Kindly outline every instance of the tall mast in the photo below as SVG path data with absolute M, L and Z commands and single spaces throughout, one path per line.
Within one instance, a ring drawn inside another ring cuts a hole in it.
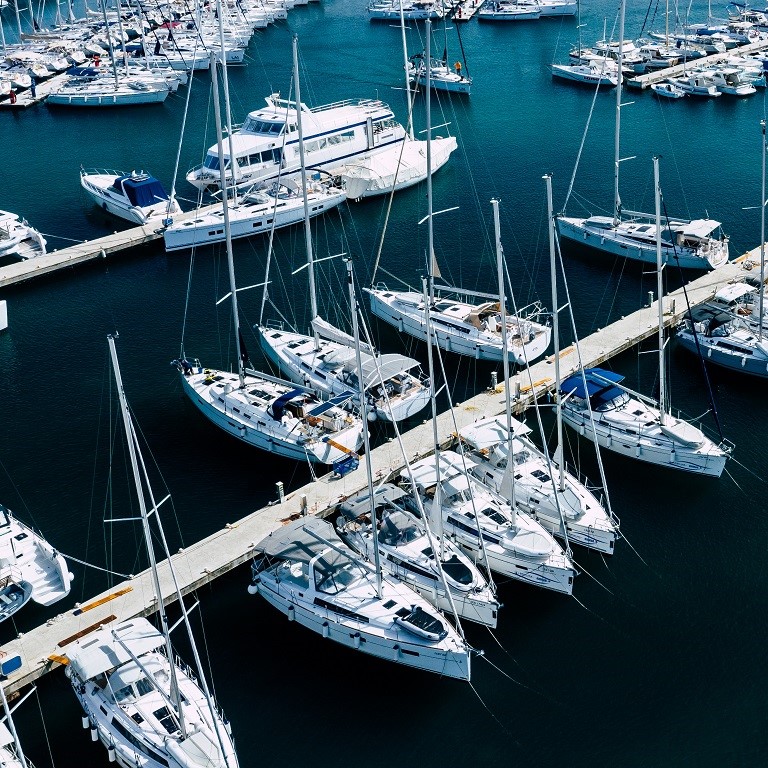
M 765 232 L 766 178 L 766 120 L 761 120 L 762 143 L 761 182 L 761 239 L 760 282 L 758 304 L 759 313 L 758 330 L 758 341 L 762 341 L 764 310 L 765 272 Z
M 233 201 L 236 202 L 237 196 L 236 188 L 238 180 L 238 165 L 234 150 L 233 137 L 228 79 L 228 73 L 226 63 L 225 41 L 223 23 L 223 12 L 221 0 L 216 0 L 216 7 L 219 24 L 220 56 L 222 67 L 222 76 L 226 114 L 225 114 L 228 137 L 228 144 L 230 160 L 230 166 L 232 173 Z M 222 197 L 227 196 L 227 187 L 222 185 Z M 219 164 L 222 165 L 222 155 L 220 150 L 219 159 Z
M 217 148 L 220 161 L 219 167 L 226 246 L 227 259 L 233 317 L 233 327 L 237 351 L 239 384 L 242 389 L 245 385 L 244 368 L 240 337 L 240 329 L 233 255 L 230 221 L 229 216 L 229 203 L 226 191 L 226 170 L 222 161 L 223 155 L 223 144 L 220 103 L 219 104 L 217 62 L 215 52 L 211 52 L 211 69 L 214 109 L 217 137 Z M 222 68 L 226 69 L 225 59 L 222 55 L 221 60 Z
M 654 173 L 655 203 L 656 231 L 656 249 L 658 321 L 659 391 L 660 424 L 665 425 L 665 405 L 666 399 L 664 347 L 663 302 L 663 286 L 662 273 L 663 267 L 662 258 L 660 190 L 658 157 L 653 157 Z
M 346 259 L 348 288 L 352 320 L 352 326 L 355 345 L 355 357 L 358 374 L 358 381 L 361 409 L 364 427 L 363 431 L 367 482 L 370 502 L 370 510 L 376 579 L 376 589 L 378 598 L 382 599 L 382 582 L 376 513 L 375 494 L 371 463 L 370 438 L 365 420 L 366 404 L 365 378 L 363 372 L 358 321 L 358 309 L 354 286 L 353 271 L 351 259 Z
M 408 117 L 408 129 L 411 140 L 415 139 L 413 120 L 411 96 L 411 88 L 408 70 L 408 63 L 407 46 L 405 30 L 405 22 L 403 8 L 403 0 L 399 0 L 399 7 L 401 30 L 404 64 L 404 69 L 406 86 Z M 418 70 L 417 72 L 416 88 L 418 83 Z
M 115 58 L 115 54 L 106 11 L 106 0 L 101 0 L 101 5 L 105 27 L 105 32 L 107 39 L 108 45 L 115 83 L 115 88 L 119 88 L 119 82 Z M 15 3 L 18 7 L 18 2 Z
M 427 143 L 426 148 L 428 226 L 428 281 L 424 287 L 425 301 L 425 325 L 430 383 L 430 392 L 436 477 L 438 489 L 440 485 L 440 458 L 437 416 L 434 357 L 430 311 L 434 300 L 434 273 L 436 264 L 434 254 L 434 245 L 431 144 L 431 68 L 426 65 L 426 89 L 425 94 Z M 439 557 L 443 558 L 443 523 L 441 510 L 437 510 L 435 517 L 439 528 L 438 535 L 440 546 Z M 426 61 L 430 62 L 431 52 L 431 20 L 426 19 Z M 435 504 L 440 502 L 436 491 Z
M 433 214 L 432 164 L 431 145 L 431 68 L 426 66 L 426 83 L 425 102 L 427 142 L 426 149 L 427 193 L 428 219 L 428 264 L 429 286 L 429 303 L 432 304 L 434 300 L 434 274 L 435 268 Z M 426 57 L 429 62 L 431 55 L 431 20 L 426 19 Z M 432 343 L 428 336 L 428 346 Z
M 302 109 L 300 92 L 298 54 L 298 36 L 294 35 L 292 40 L 293 66 L 296 100 L 297 125 L 304 212 L 304 228 L 309 280 L 311 316 L 313 320 L 318 317 L 314 263 L 309 212 L 307 185 L 307 180 L 301 111 Z M 319 336 L 313 325 L 313 334 L 316 350 L 319 349 Z
M 186 739 L 187 733 L 180 698 L 173 651 L 170 639 L 169 626 L 158 575 L 156 558 L 149 523 L 144 489 L 142 482 L 133 434 L 133 430 L 117 357 L 114 337 L 109 335 L 108 340 L 112 364 L 128 447 L 129 454 L 138 500 L 143 530 L 160 620 L 166 648 L 171 678 L 170 693 L 175 706 L 180 729 Z
M 21 767 L 22 768 L 28 768 L 28 764 L 21 745 L 8 704 L 4 688 L 0 683 L 0 696 L 2 699 L 2 703 L 5 714 L 5 718 L 12 735 L 15 744 L 18 761 Z
M 620 143 L 620 119 L 623 78 L 623 61 L 624 27 L 626 0 L 622 0 L 620 8 L 619 35 L 619 48 L 617 62 L 618 69 L 617 74 L 616 102 L 615 113 L 615 141 L 614 164 L 614 217 L 613 222 L 614 226 L 618 225 L 620 218 L 621 201 L 619 187 Z
M 558 462 L 559 474 L 559 491 L 565 492 L 565 462 L 562 456 L 563 438 L 562 406 L 560 391 L 561 376 L 560 369 L 559 322 L 559 313 L 556 260 L 555 237 L 555 222 L 553 210 L 552 191 L 552 180 L 549 174 L 544 176 L 546 187 L 550 261 L 552 308 L 552 322 L 553 352 L 555 379 L 555 399 L 557 434 L 557 442 L 556 455 L 561 456 Z

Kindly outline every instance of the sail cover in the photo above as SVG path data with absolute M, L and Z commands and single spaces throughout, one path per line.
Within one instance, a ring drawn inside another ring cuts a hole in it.
M 317 316 L 311 322 L 313 328 L 320 336 L 348 347 L 353 347 L 355 343 L 353 337 L 345 333 L 326 321 L 321 317 Z M 372 353 L 371 347 L 367 344 L 360 342 L 360 349 L 366 352 Z

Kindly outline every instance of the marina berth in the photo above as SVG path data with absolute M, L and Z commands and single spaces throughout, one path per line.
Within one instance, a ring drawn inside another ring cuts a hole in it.
M 497 22 L 535 20 L 539 18 L 542 14 L 541 7 L 534 4 L 522 4 L 518 2 L 493 0 L 486 0 L 477 13 L 478 19 L 482 21 L 490 21 Z
M 327 521 L 310 518 L 302 518 L 290 523 L 261 541 L 255 548 L 250 593 L 259 595 L 288 618 L 324 638 L 381 659 L 446 677 L 470 680 L 470 648 L 447 620 L 417 593 L 398 580 L 386 574 L 372 575 L 373 568 L 341 540 Z
M 442 19 L 445 13 L 443 5 L 433 0 L 375 0 L 368 5 L 368 13 L 371 21 L 399 21 L 401 16 L 407 20 L 433 20 Z

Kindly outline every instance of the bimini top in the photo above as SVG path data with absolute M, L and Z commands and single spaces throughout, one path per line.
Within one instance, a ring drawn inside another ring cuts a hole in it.
M 591 399 L 597 396 L 603 401 L 611 400 L 623 392 L 621 388 L 614 386 L 625 379 L 623 375 L 600 368 L 589 368 L 584 370 L 584 377 L 579 373 L 573 375 L 564 380 L 561 385 L 561 394 L 572 394 L 581 399 Z M 584 387 L 584 378 L 586 381 L 586 392 Z
M 112 186 L 118 191 L 123 192 L 127 196 L 132 205 L 141 208 L 155 204 L 159 201 L 167 201 L 169 197 L 159 180 L 147 174 L 132 174 L 117 177 Z
M 488 449 L 509 441 L 509 434 L 505 417 L 497 416 L 479 420 L 459 430 L 459 436 L 477 450 Z M 533 430 L 512 416 L 511 421 L 513 437 L 528 435 Z
M 377 358 L 366 354 L 361 354 L 361 360 L 363 371 L 363 382 L 366 389 L 376 384 L 381 383 L 415 368 L 420 365 L 419 361 L 399 354 L 390 353 L 381 355 Z M 354 359 L 346 363 L 345 369 L 357 372 L 357 366 Z
M 698 219 L 675 226 L 673 225 L 676 232 L 680 233 L 685 237 L 691 237 L 703 239 L 708 237 L 714 230 L 721 226 L 720 222 L 710 219 Z
M 66 652 L 71 667 L 82 680 L 89 680 L 129 661 L 133 658 L 126 649 L 125 645 L 136 658 L 162 647 L 165 641 L 163 635 L 146 619 L 139 617 L 95 632 Z
M 341 553 L 349 548 L 338 536 L 330 523 L 320 518 L 302 517 L 269 535 L 257 545 L 257 550 L 268 556 L 294 561 L 309 563 L 315 556 L 324 554 L 317 562 L 318 568 L 324 572 L 331 572 L 335 568 L 350 561 L 354 562 L 357 557 L 351 550 L 347 556 Z M 330 549 L 325 542 L 328 542 L 339 549 Z M 325 540 L 319 540 L 318 536 Z
M 352 520 L 370 513 L 371 511 L 370 495 L 367 490 L 359 495 L 352 497 L 340 505 L 340 512 L 347 518 Z M 404 491 L 391 483 L 387 483 L 375 489 L 374 497 L 377 510 L 386 506 L 395 506 L 398 501 L 408 494 Z

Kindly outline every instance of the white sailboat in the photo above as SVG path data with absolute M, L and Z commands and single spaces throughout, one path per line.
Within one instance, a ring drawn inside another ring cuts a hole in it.
M 16 518 L 4 505 L 0 504 L 0 622 L 14 614 L 30 600 L 44 606 L 52 605 L 70 593 L 72 576 L 62 555 L 56 550 L 39 534 Z
M 361 380 L 365 391 L 365 407 L 360 410 L 368 413 L 369 418 L 380 418 L 387 421 L 399 421 L 409 417 L 426 407 L 429 397 L 428 389 L 418 374 L 419 363 L 415 359 L 393 354 L 380 355 L 368 345 L 359 366 L 352 349 L 353 339 L 320 317 L 318 310 L 314 268 L 315 264 L 309 218 L 310 205 L 305 191 L 303 208 L 305 241 L 313 331 L 312 335 L 285 330 L 282 322 L 264 324 L 260 322 L 258 328 L 261 345 L 268 358 L 290 379 L 324 395 L 339 395 L 350 390 L 355 391 Z M 303 152 L 303 134 L 302 121 L 300 115 L 297 124 L 301 157 L 302 189 L 306 190 L 306 170 Z M 300 100 L 297 39 L 293 38 L 294 69 L 297 97 Z M 356 312 L 356 302 L 352 307 L 352 313 Z
M 162 627 L 161 633 L 146 619 L 140 617 L 104 626 L 67 646 L 67 674 L 84 711 L 83 724 L 107 748 L 110 760 L 125 768 L 237 768 L 238 762 L 228 725 L 211 696 L 171 561 L 159 516 L 158 505 L 151 490 L 123 388 L 113 337 L 109 336 L 109 345 L 139 506 L 142 525 Z M 149 515 L 154 515 L 158 535 L 168 562 L 197 669 L 196 674 L 178 660 L 170 641 L 170 632 L 160 586 Z
M 556 402 L 557 445 L 553 458 L 536 447 L 529 437 L 532 429 L 512 417 L 509 383 L 509 362 L 504 365 L 505 417 L 492 417 L 481 419 L 459 430 L 460 439 L 469 450 L 473 465 L 471 471 L 476 478 L 539 522 L 554 535 L 607 554 L 612 554 L 618 535 L 618 523 L 588 487 L 567 470 L 563 455 L 562 412 L 560 398 Z M 550 230 L 550 263 L 553 307 L 559 307 L 555 258 L 554 221 L 551 205 L 551 178 L 547 175 L 548 226 Z M 556 310 L 553 315 L 555 390 L 560 390 L 559 314 Z M 498 201 L 493 200 L 499 277 L 502 277 L 501 246 L 498 221 Z
M 245 353 L 241 340 L 230 223 L 228 197 L 224 194 L 222 210 L 229 278 L 235 341 L 238 347 L 238 374 L 206 368 L 197 360 L 188 360 L 183 353 L 174 363 L 180 372 L 184 391 L 205 417 L 232 436 L 260 449 L 294 459 L 326 464 L 347 458 L 360 447 L 365 426 L 360 419 L 343 411 L 341 407 L 354 396 L 350 391 L 323 403 L 306 388 L 245 368 Z M 219 100 L 216 94 L 214 104 L 219 152 L 224 153 Z M 218 95 L 216 62 L 212 61 L 211 68 L 214 92 Z M 227 188 L 223 166 L 220 171 L 221 188 Z
M 762 140 L 761 145 L 761 237 L 759 279 L 756 286 L 743 283 L 726 286 L 714 300 L 691 310 L 677 331 L 676 339 L 682 347 L 702 356 L 706 362 L 725 368 L 768 379 L 768 319 L 766 315 L 765 290 L 765 216 L 766 194 L 766 124 L 764 119 L 761 123 Z M 727 291 L 727 297 L 722 295 Z
M 270 186 L 261 186 L 241 193 L 229 204 L 229 219 L 231 238 L 235 239 L 268 233 L 273 230 L 297 224 L 303 220 L 305 214 L 304 193 L 290 181 L 285 184 L 274 183 Z M 176 222 L 165 229 L 163 233 L 165 247 L 168 252 L 213 244 L 225 241 L 223 203 L 207 209 L 194 218 Z M 313 217 L 323 214 L 341 205 L 347 199 L 346 192 L 330 180 L 308 180 L 306 187 L 309 215 Z
M 599 251 L 643 262 L 654 263 L 656 259 L 655 231 L 652 214 L 623 210 L 619 190 L 620 144 L 620 115 L 622 104 L 622 78 L 618 78 L 616 93 L 614 148 L 614 208 L 612 216 L 571 217 L 560 213 L 557 222 L 560 237 L 581 243 Z M 728 237 L 712 235 L 721 228 L 720 222 L 708 218 L 692 220 L 671 217 L 662 233 L 662 254 L 664 263 L 671 263 L 683 268 L 706 270 L 718 268 L 728 262 Z M 619 25 L 620 41 L 617 54 L 618 72 L 622 71 L 623 57 L 624 23 L 626 0 L 622 0 Z M 680 81 L 674 80 L 675 84 L 685 87 Z
M 507 319 L 506 344 L 503 344 L 500 322 L 501 310 L 498 297 L 434 283 L 434 276 L 440 276 L 434 254 L 434 238 L 431 169 L 431 114 L 430 99 L 426 98 L 427 128 L 427 206 L 429 276 L 429 314 L 434 327 L 434 335 L 431 341 L 427 329 L 424 294 L 413 291 L 395 291 L 380 283 L 365 289 L 370 298 L 371 313 L 405 333 L 423 341 L 429 341 L 448 351 L 482 360 L 501 361 L 506 351 L 517 364 L 526 364 L 542 355 L 550 343 L 551 329 L 536 319 L 545 312 L 538 302 L 520 310 L 517 316 Z M 430 23 L 427 21 L 427 58 L 430 56 Z M 471 303 L 472 298 L 487 299 L 479 304 Z M 429 70 L 427 80 L 429 93 Z
M 465 640 L 458 621 L 456 630 L 416 592 L 397 579 L 382 573 L 378 536 L 371 536 L 373 564 L 369 564 L 340 540 L 329 523 L 320 519 L 304 517 L 268 536 L 256 547 L 257 558 L 252 566 L 253 580 L 248 592 L 260 594 L 289 618 L 327 638 L 377 657 L 450 677 L 470 680 L 470 649 Z M 353 312 L 353 329 L 358 367 L 362 362 L 356 316 Z M 375 498 L 370 460 L 365 462 L 369 499 Z M 377 505 L 368 503 L 372 531 L 378 530 Z M 366 455 L 371 457 L 367 431 L 364 436 Z M 361 400 L 365 393 L 361 382 L 359 392 Z M 350 298 L 354 294 L 350 282 Z
M 0 723 L 0 768 L 34 768 L 33 764 L 26 757 L 13 720 L 13 713 L 27 697 L 37 690 L 33 686 L 14 707 L 10 709 L 4 687 L 0 682 L 0 697 L 4 714 Z M 0 665 L 0 674 L 3 680 L 21 665 L 21 656 L 6 657 Z
M 659 367 L 659 403 L 619 385 L 624 376 L 595 367 L 565 379 L 560 387 L 563 400 L 563 420 L 580 434 L 610 450 L 645 462 L 698 474 L 719 477 L 732 450 L 725 442 L 716 445 L 697 427 L 671 414 L 667 406 L 662 272 L 663 268 L 658 160 L 654 157 L 654 176 L 656 203 L 657 284 L 659 323 L 658 341 Z

